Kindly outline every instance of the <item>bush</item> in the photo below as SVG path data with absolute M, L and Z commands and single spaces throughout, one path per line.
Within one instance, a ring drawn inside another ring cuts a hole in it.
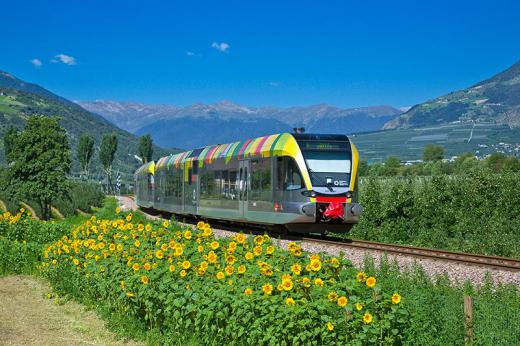
M 375 241 L 403 243 L 415 245 L 510 257 L 520 257 L 520 213 L 520 184 L 520 173 L 489 174 L 482 171 L 478 171 L 462 176 L 438 176 L 427 178 L 365 178 L 360 183 L 360 201 L 364 206 L 365 212 L 359 224 L 353 228 L 352 236 Z
M 300 344 L 399 344 L 402 340 L 402 332 L 408 322 L 406 310 L 400 305 L 400 296 L 391 291 L 383 291 L 376 279 L 357 272 L 346 259 L 317 255 L 308 256 L 297 243 L 291 243 L 288 251 L 277 248 L 267 236 L 247 237 L 241 234 L 229 239 L 214 239 L 210 226 L 200 221 L 196 230 L 183 229 L 178 225 L 153 223 L 147 224 L 132 222 L 132 214 L 115 220 L 99 220 L 95 218 L 76 228 L 69 237 L 65 237 L 46 248 L 41 266 L 42 272 L 59 292 L 64 292 L 90 304 L 108 306 L 110 310 L 131 320 L 141 321 L 142 326 L 162 331 L 164 344 L 181 343 L 196 337 L 201 344 L 275 344 L 279 345 Z

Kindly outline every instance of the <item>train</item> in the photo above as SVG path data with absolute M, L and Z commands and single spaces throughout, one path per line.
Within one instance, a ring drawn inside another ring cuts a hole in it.
M 359 221 L 363 208 L 358 202 L 358 174 L 359 157 L 357 149 L 347 135 L 295 133 L 281 133 L 224 144 L 212 145 L 167 156 L 144 164 L 135 173 L 135 202 L 141 208 L 170 213 L 179 218 L 191 218 L 252 225 L 289 232 L 306 233 L 347 233 Z

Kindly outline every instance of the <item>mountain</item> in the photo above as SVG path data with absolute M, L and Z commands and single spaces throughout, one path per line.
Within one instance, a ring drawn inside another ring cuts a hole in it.
M 93 102 L 77 102 L 84 108 L 102 115 L 108 120 L 120 127 L 136 134 L 150 133 L 158 145 L 169 147 L 197 147 L 209 144 L 229 142 L 245 138 L 283 131 L 290 131 L 295 127 L 305 127 L 307 132 L 320 133 L 351 133 L 378 130 L 387 122 L 403 112 L 390 106 L 382 106 L 347 109 L 343 109 L 325 104 L 302 107 L 279 108 L 271 107 L 248 107 L 225 100 L 212 104 L 199 103 L 183 107 L 168 105 L 155 105 L 125 102 L 97 100 Z
M 21 80 L 7 72 L 0 70 L 0 87 L 8 88 L 22 91 L 38 95 L 39 96 L 61 102 L 68 103 L 72 103 L 71 102 L 51 92 L 36 84 L 26 82 Z
M 484 81 L 478 83 L 466 89 L 453 92 L 448 94 L 415 106 L 400 116 L 391 120 L 384 125 L 384 129 L 406 128 L 436 125 L 457 122 L 492 122 L 509 126 L 511 128 L 520 128 L 520 61 L 509 68 Z
M 118 169 L 124 174 L 126 179 L 130 179 L 132 174 L 140 164 L 136 158 L 138 143 L 138 138 L 132 134 L 120 129 L 99 115 L 89 112 L 78 105 L 47 90 L 35 84 L 25 82 L 5 72 L 0 72 L 0 137 L 4 134 L 7 129 L 11 125 L 21 129 L 24 125 L 26 119 L 31 115 L 57 116 L 61 118 L 60 124 L 67 130 L 72 149 L 73 162 L 72 173 L 79 173 L 79 164 L 75 157 L 75 149 L 81 135 L 85 133 L 93 135 L 97 146 L 99 145 L 103 134 L 114 133 L 118 136 L 119 143 L 114 164 L 114 169 Z M 98 178 L 102 176 L 101 164 L 96 154 L 93 161 L 93 172 Z M 163 148 L 155 147 L 155 156 L 159 157 L 167 153 Z M 0 142 L 0 162 L 5 163 L 3 148 L 3 142 Z

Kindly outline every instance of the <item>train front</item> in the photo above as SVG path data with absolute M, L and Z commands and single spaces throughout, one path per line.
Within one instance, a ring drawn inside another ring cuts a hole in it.
M 347 136 L 343 135 L 328 135 L 294 134 L 295 138 L 301 151 L 306 167 L 301 167 L 307 170 L 310 181 L 311 189 L 307 189 L 301 192 L 304 197 L 308 198 L 308 203 L 302 206 L 303 213 L 315 219 L 314 228 L 322 232 L 347 232 L 358 222 L 363 210 L 357 199 L 357 172 L 359 160 L 358 152 Z

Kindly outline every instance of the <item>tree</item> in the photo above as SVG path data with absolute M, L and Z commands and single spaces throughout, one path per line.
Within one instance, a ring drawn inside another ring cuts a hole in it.
M 398 174 L 400 166 L 401 166 L 400 162 L 398 158 L 394 156 L 389 156 L 386 160 L 384 164 L 384 174 L 388 176 L 394 176 Z
M 140 137 L 139 147 L 138 151 L 143 163 L 146 163 L 152 160 L 153 150 L 153 141 L 150 134 L 145 135 Z
M 89 176 L 89 169 L 90 165 L 94 152 L 94 138 L 90 135 L 82 135 L 80 138 L 77 149 L 77 158 L 80 163 L 83 177 L 88 180 Z
M 430 144 L 429 144 L 424 148 L 423 155 L 423 161 L 428 162 L 435 161 L 439 161 L 443 159 L 444 157 L 444 148 L 441 146 Z
M 10 155 L 13 159 L 8 171 L 9 187 L 11 194 L 20 200 L 26 197 L 39 203 L 43 220 L 49 220 L 51 213 L 51 203 L 60 196 L 68 195 L 69 185 L 67 179 L 71 164 L 69 143 L 66 132 L 59 124 L 59 118 L 34 116 L 29 118 L 23 131 L 22 130 L 11 144 Z
M 365 159 L 361 159 L 359 162 L 358 170 L 359 176 L 367 176 L 368 174 L 369 168 L 368 161 Z
M 104 170 L 104 172 L 107 178 L 108 186 L 112 186 L 112 166 L 117 149 L 118 145 L 118 137 L 114 134 L 105 134 L 102 139 L 100 147 L 99 156 L 101 162 Z
M 4 151 L 7 164 L 13 161 L 12 155 L 13 145 L 15 140 L 18 135 L 18 131 L 14 126 L 10 126 L 6 132 L 4 136 Z

